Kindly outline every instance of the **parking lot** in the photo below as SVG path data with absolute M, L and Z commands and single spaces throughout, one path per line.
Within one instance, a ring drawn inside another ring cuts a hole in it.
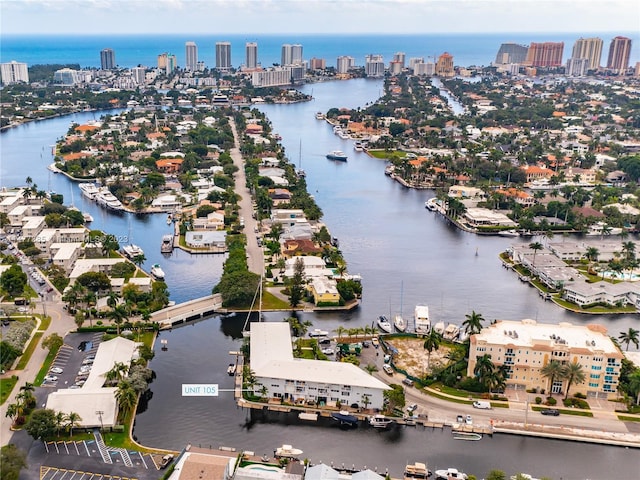
M 72 334 L 65 336 L 65 343 L 60 349 L 49 370 L 42 385 L 43 387 L 64 388 L 81 388 L 84 384 L 89 375 L 97 350 L 102 338 L 102 333 L 83 333 L 81 334 Z
M 40 470 L 40 479 L 43 480 L 137 480 L 137 477 L 123 477 L 106 474 L 87 472 L 75 470 L 70 470 L 53 467 L 42 466 Z

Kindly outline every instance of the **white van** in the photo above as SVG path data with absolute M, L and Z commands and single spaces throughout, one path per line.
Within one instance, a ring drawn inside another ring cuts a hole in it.
M 486 401 L 477 401 L 473 402 L 473 407 L 479 409 L 490 409 L 492 408 L 490 402 Z

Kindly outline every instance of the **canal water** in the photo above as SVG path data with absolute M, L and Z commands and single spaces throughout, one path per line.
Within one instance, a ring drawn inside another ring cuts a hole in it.
M 379 315 L 400 312 L 410 319 L 416 304 L 429 304 L 432 320 L 460 324 L 473 309 L 488 320 L 533 318 L 541 322 L 603 323 L 613 335 L 637 324 L 635 315 L 588 317 L 568 313 L 541 299 L 534 289 L 518 281 L 514 273 L 502 268 L 497 255 L 512 243 L 532 241 L 497 237 L 481 237 L 462 232 L 423 207 L 432 192 L 407 189 L 384 175 L 385 162 L 354 151 L 352 141 L 339 139 L 326 122 L 315 119 L 315 113 L 334 107 L 362 107 L 379 97 L 382 81 L 364 79 L 308 85 L 303 89 L 314 96 L 314 101 L 290 105 L 260 105 L 280 135 L 289 159 L 307 172 L 308 188 L 324 211 L 324 220 L 338 240 L 351 272 L 363 276 L 364 297 L 360 309 L 342 314 L 301 314 L 302 318 L 325 330 L 371 324 Z M 561 478 L 635 478 L 640 467 L 639 455 L 633 450 L 558 441 L 497 435 L 479 442 L 455 442 L 448 431 L 400 428 L 384 433 L 364 428 L 345 431 L 328 422 L 308 425 L 284 414 L 251 414 L 235 406 L 230 391 L 213 398 L 180 397 L 181 383 L 218 383 L 221 389 L 232 389 L 232 379 L 225 374 L 230 354 L 241 346 L 240 332 L 246 315 L 216 317 L 160 334 L 168 343 L 167 351 L 157 350 L 151 365 L 158 375 L 151 387 L 151 397 L 137 417 L 134 433 L 142 444 L 179 450 L 187 444 L 217 447 L 222 445 L 269 453 L 283 442 L 301 448 L 312 461 L 369 467 L 399 475 L 405 462 L 428 461 L 432 469 L 453 466 L 483 476 L 491 467 Z M 221 275 L 223 255 L 193 256 L 177 250 L 170 256 L 160 254 L 161 236 L 169 231 L 165 215 L 109 214 L 82 197 L 76 184 L 45 169 L 51 161 L 51 145 L 66 132 L 71 122 L 83 123 L 100 115 L 86 112 L 22 126 L 0 134 L 0 186 L 22 185 L 28 175 L 43 189 L 63 193 L 67 202 L 94 216 L 93 226 L 117 235 L 123 244 L 132 242 L 144 248 L 147 267 L 160 262 L 173 300 L 179 302 L 209 294 Z M 349 155 L 348 162 L 332 162 L 325 158 L 327 151 L 341 149 Z M 280 321 L 286 314 L 266 314 L 268 321 Z M 582 459 L 597 456 L 601 461 L 587 464 Z

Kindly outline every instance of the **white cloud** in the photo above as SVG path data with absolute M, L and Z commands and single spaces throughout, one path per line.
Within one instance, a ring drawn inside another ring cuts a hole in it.
M 58 0 L 0 0 L 2 31 L 8 33 L 244 33 L 362 33 L 369 32 L 392 33 L 526 32 L 600 32 L 637 31 L 640 14 L 640 2 L 632 0 L 385 0 Z

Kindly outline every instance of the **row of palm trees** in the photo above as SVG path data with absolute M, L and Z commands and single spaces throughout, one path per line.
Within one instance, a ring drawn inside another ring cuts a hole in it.
M 20 387 L 19 392 L 16 396 L 14 403 L 8 404 L 5 416 L 11 419 L 13 425 L 18 426 L 24 424 L 25 418 L 36 405 L 36 400 L 34 395 L 35 385 L 27 381 L 23 386 Z
M 573 384 L 579 384 L 584 383 L 586 376 L 583 366 L 579 362 L 563 363 L 556 360 L 552 360 L 541 368 L 540 372 L 543 377 L 548 378 L 550 387 L 548 390 L 550 394 L 554 384 L 558 380 L 567 382 L 565 396 L 567 400 L 570 389 Z

